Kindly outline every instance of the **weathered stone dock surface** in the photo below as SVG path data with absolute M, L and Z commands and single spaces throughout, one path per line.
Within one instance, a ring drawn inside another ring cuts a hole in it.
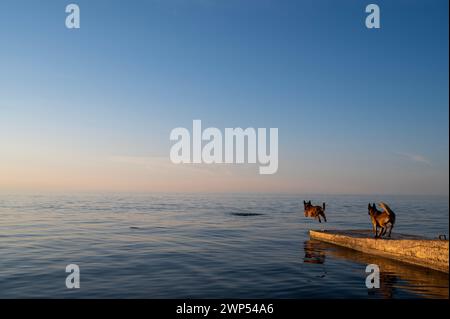
M 437 270 L 442 272 L 449 273 L 449 240 L 429 239 L 417 236 L 398 234 L 392 234 L 392 238 L 375 239 L 371 230 L 310 230 L 310 238 L 353 249 L 362 252 L 385 257 L 412 264 Z

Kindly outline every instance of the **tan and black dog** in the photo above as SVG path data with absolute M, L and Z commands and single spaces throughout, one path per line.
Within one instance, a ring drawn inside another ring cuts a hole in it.
M 321 224 L 321 217 L 320 219 L 321 215 L 326 223 L 327 221 L 324 211 L 325 212 L 326 205 L 324 202 L 322 207 L 320 206 L 313 206 L 311 203 L 311 201 L 306 202 L 305 200 L 304 203 L 304 211 L 305 217 L 310 217 L 317 218 Z
M 379 238 L 385 235 L 389 225 L 389 232 L 388 237 L 391 237 L 391 233 L 394 226 L 396 217 L 394 212 L 393 212 L 388 205 L 383 202 L 379 204 L 383 210 L 379 211 L 376 207 L 375 202 L 371 207 L 371 204 L 368 205 L 369 214 L 373 226 L 373 230 L 375 234 L 375 238 Z M 378 228 L 381 230 L 378 232 Z

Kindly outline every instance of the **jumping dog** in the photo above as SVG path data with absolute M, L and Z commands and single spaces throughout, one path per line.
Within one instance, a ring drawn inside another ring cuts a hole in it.
M 324 211 L 325 212 L 326 205 L 324 202 L 322 207 L 320 206 L 313 206 L 311 203 L 311 201 L 306 202 L 305 200 L 304 203 L 304 211 L 305 217 L 310 217 L 317 218 L 321 224 L 321 217 L 320 219 L 321 215 L 326 223 L 327 221 Z

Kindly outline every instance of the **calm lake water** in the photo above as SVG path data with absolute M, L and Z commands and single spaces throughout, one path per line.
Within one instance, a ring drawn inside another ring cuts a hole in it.
M 371 227 L 367 211 L 368 202 L 388 202 L 398 216 L 395 232 L 422 235 L 434 238 L 441 234 L 448 235 L 449 209 L 449 197 L 400 197 L 259 195 L 163 194 L 139 195 L 117 194 L 113 195 L 0 195 L 0 298 L 267 298 L 448 298 L 448 275 L 418 267 L 405 265 L 396 262 L 309 240 L 308 229 L 366 229 Z M 318 203 L 326 202 L 328 223 L 319 223 L 303 216 L 303 198 Z M 381 289 L 368 290 L 365 285 L 365 266 L 370 263 L 379 264 L 381 273 Z M 70 290 L 65 287 L 65 266 L 73 263 L 79 265 L 81 272 L 81 289 Z

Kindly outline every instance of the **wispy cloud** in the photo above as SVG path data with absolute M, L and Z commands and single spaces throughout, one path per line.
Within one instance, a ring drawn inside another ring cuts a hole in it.
M 422 155 L 418 154 L 414 154 L 403 152 L 397 152 L 397 155 L 399 155 L 405 159 L 409 161 L 410 161 L 427 165 L 431 166 L 431 161 Z
M 147 167 L 155 167 L 168 164 L 167 158 L 159 157 L 154 157 L 132 156 L 112 156 L 108 159 L 112 162 L 124 164 L 135 165 Z
M 227 175 L 232 175 L 232 172 L 229 166 L 223 165 L 190 164 L 173 164 L 168 157 L 156 157 L 134 156 L 113 156 L 109 158 L 110 162 L 127 165 L 140 167 L 148 171 L 155 171 L 159 173 L 167 172 L 178 173 L 182 171 L 197 174 L 199 173 L 204 174 L 214 174 L 221 173 Z

